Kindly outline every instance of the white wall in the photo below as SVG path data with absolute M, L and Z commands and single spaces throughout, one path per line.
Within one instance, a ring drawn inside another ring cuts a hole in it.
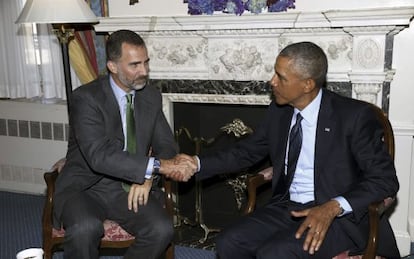
M 414 106 L 413 102 L 414 98 L 414 79 L 413 75 L 414 51 L 414 22 L 412 21 L 409 28 L 405 29 L 395 36 L 393 55 L 393 67 L 397 70 L 391 85 L 390 111 L 389 109 L 391 119 L 400 126 L 411 127 L 414 125 Z
M 130 6 L 128 1 L 108 0 L 108 8 L 110 17 L 133 16 L 141 15 L 144 16 L 160 16 L 183 15 L 187 15 L 187 4 L 183 4 L 183 0 L 142 0 L 137 4 Z
M 412 21 L 409 27 L 395 36 L 393 55 L 393 68 L 397 70 L 393 80 L 391 83 L 389 115 L 395 131 L 396 139 L 396 159 L 395 163 L 400 182 L 400 190 L 397 196 L 406 198 L 407 202 L 399 204 L 397 213 L 405 213 L 409 216 L 407 220 L 402 220 L 396 215 L 392 215 L 391 220 L 394 229 L 407 229 L 410 234 L 412 243 L 414 240 L 414 191 L 410 188 L 414 186 L 414 142 L 413 138 L 414 134 L 414 71 L 413 67 L 414 63 L 414 22 Z
M 57 160 L 65 156 L 67 147 L 67 141 L 59 141 L 40 138 L 0 135 L 0 190 L 6 190 L 38 194 L 44 193 L 45 185 L 43 178 L 43 173 L 49 169 Z M 0 101 L 0 119 L 34 122 L 58 123 L 62 124 L 67 123 L 67 116 L 66 105 L 51 104 L 47 105 L 39 103 L 32 103 L 17 101 Z
M 389 8 L 400 6 L 413 6 L 414 2 L 413 0 L 352 0 L 328 0 L 330 1 L 322 0 L 316 0 L 312 1 L 308 0 L 296 0 L 296 9 L 294 10 L 301 11 L 318 11 L 340 9 L 344 10 L 349 9 L 355 9 L 374 8 L 391 7 Z

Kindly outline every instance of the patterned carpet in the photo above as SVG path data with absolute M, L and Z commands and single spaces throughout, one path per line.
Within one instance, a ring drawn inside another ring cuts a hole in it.
M 0 259 L 11 259 L 16 258 L 17 251 L 32 247 L 41 247 L 41 218 L 44 201 L 45 196 L 5 192 L 0 191 L 0 202 L 1 206 L 0 215 Z M 217 233 L 210 233 L 207 240 L 203 243 L 197 241 L 204 236 L 204 231 L 198 226 L 192 226 L 184 225 L 177 229 L 175 252 L 175 259 L 212 259 L 216 258 L 214 251 L 214 238 Z M 112 254 L 101 256 L 102 259 L 121 259 L 122 256 Z M 63 259 L 63 252 L 55 252 L 53 259 Z M 414 259 L 414 256 L 408 256 L 403 259 Z M 414 243 L 412 243 L 411 251 L 414 251 Z
M 0 215 L 0 228 L 1 232 L 0 239 L 0 259 L 11 259 L 16 258 L 17 251 L 32 247 L 41 247 L 42 238 L 41 235 L 41 218 L 44 201 L 45 196 L 5 192 L 0 192 L 0 202 L 1 206 Z M 175 248 L 175 259 L 215 259 L 215 254 L 213 251 L 194 248 L 177 245 Z M 123 256 L 106 255 L 100 257 L 104 259 L 119 259 Z M 55 252 L 53 259 L 59 259 L 63 258 L 63 252 Z

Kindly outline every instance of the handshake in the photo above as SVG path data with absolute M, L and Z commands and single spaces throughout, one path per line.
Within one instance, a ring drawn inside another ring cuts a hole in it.
M 187 182 L 198 170 L 198 160 L 194 155 L 193 157 L 185 154 L 177 154 L 174 158 L 170 159 L 160 159 L 160 163 L 161 163 L 160 167 L 159 172 L 167 177 L 172 179 L 176 181 L 182 181 Z

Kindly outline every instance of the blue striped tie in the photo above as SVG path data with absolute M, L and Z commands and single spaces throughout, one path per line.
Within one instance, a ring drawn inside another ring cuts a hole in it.
M 296 117 L 296 122 L 294 126 L 292 128 L 290 132 L 289 139 L 288 162 L 287 168 L 286 179 L 285 184 L 286 182 L 286 187 L 289 188 L 295 172 L 298 158 L 301 150 L 302 142 L 303 134 L 302 136 L 302 131 L 301 122 L 303 118 L 299 112 Z

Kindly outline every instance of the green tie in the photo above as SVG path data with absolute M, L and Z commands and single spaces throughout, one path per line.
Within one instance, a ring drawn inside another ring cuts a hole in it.
M 136 150 L 136 145 L 135 124 L 133 107 L 132 98 L 132 94 L 126 94 L 127 101 L 126 108 L 126 150 L 131 154 L 135 154 Z M 122 182 L 122 186 L 125 191 L 129 192 L 130 188 L 130 184 Z
M 126 111 L 126 135 L 127 147 L 127 151 L 132 154 L 135 154 L 136 150 L 136 143 L 135 128 L 135 124 L 133 107 L 132 98 L 132 94 L 127 94 L 126 96 L 127 100 Z

